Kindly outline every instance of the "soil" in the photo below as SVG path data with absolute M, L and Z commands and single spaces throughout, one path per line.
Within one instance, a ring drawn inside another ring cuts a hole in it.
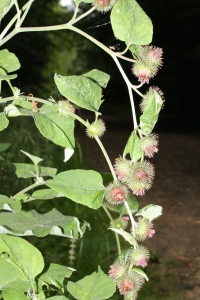
M 174 287 L 180 291 L 180 296 L 172 299 L 181 300 L 200 299 L 200 174 L 200 135 L 195 134 L 159 132 L 159 151 L 151 161 L 155 165 L 156 173 L 155 180 L 153 186 L 143 197 L 139 197 L 140 208 L 151 203 L 163 206 L 163 215 L 153 222 L 156 233 L 153 238 L 148 240 L 146 244 L 153 253 L 158 259 L 158 263 L 150 266 L 149 272 L 156 272 L 161 275 L 170 282 L 169 278 L 171 277 Z M 116 121 L 106 132 L 102 139 L 102 141 L 113 163 L 116 158 L 123 153 L 123 150 L 131 131 L 126 123 L 123 128 L 118 126 Z M 83 130 L 78 130 L 77 136 L 82 147 L 87 149 L 87 155 L 89 155 L 91 166 L 98 171 L 109 171 L 103 156 L 95 141 L 87 138 Z

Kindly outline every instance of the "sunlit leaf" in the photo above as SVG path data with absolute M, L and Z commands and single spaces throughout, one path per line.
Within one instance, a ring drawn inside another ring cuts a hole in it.
M 18 70 L 20 68 L 20 64 L 18 59 L 15 55 L 15 54 L 10 52 L 6 49 L 0 51 L 0 67 L 6 71 L 8 73 Z
M 13 163 L 14 167 L 15 165 L 16 170 L 15 172 L 17 177 L 20 178 L 28 178 L 35 177 L 36 169 L 35 165 L 31 164 L 19 163 Z M 39 172 L 39 176 L 41 177 L 50 176 L 48 177 L 53 177 L 56 175 L 57 169 L 55 168 L 47 167 L 43 167 L 41 166 L 38 168 Z
M 0 113 L 0 131 L 4 130 L 9 125 L 9 121 L 6 116 L 4 112 L 2 113 Z
M 150 19 L 135 0 L 119 0 L 115 5 L 112 10 L 111 15 L 111 23 L 115 37 L 120 40 L 125 42 L 129 47 L 131 44 L 144 45 L 148 44 L 152 42 L 153 28 L 152 23 Z
M 13 262 L 18 266 L 19 266 L 28 280 L 32 280 L 43 270 L 44 266 L 44 261 L 42 255 L 38 249 L 36 248 L 31 244 L 25 240 L 21 238 L 8 235 L 0 234 L 0 238 L 5 244 L 9 249 L 11 258 L 13 257 Z
M 6 16 L 6 14 L 14 3 L 14 1 L 10 0 L 1 0 L 0 3 L 0 20 L 2 19 L 5 14 Z
M 82 75 L 83 76 L 90 79 L 100 86 L 100 87 L 105 88 L 106 88 L 107 85 L 110 78 L 110 76 L 108 74 L 97 69 L 94 69 Z
M 78 169 L 76 170 L 71 170 L 62 172 L 57 175 L 51 180 L 46 181 L 45 184 L 54 190 L 68 198 L 76 202 L 87 206 L 94 209 L 98 209 L 102 204 L 103 198 L 105 191 L 103 184 L 101 175 L 99 173 L 92 170 L 82 170 Z
M 147 218 L 150 222 L 162 215 L 162 207 L 158 205 L 150 204 L 146 206 L 137 212 L 136 216 L 142 216 L 143 218 Z
M 83 76 L 63 76 L 55 74 L 54 79 L 58 89 L 60 93 L 64 96 L 70 101 L 81 107 L 95 112 L 99 110 L 99 108 L 103 101 L 101 100 L 102 96 L 102 91 L 98 84 L 95 83 L 91 80 Z
M 88 276 L 86 276 L 82 279 L 77 282 L 74 283 L 70 281 L 68 283 L 67 288 L 70 293 L 75 299 L 80 300 L 97 300 L 108 299 L 114 294 L 116 290 L 116 286 L 113 280 L 107 275 L 102 271 L 100 267 L 98 267 L 98 272 L 95 272 Z
M 47 271 L 40 276 L 39 277 L 39 284 L 41 285 L 43 282 L 49 284 L 49 285 L 53 285 L 60 289 L 61 288 L 63 287 L 63 281 L 66 276 L 68 279 L 71 275 L 74 270 L 75 272 L 75 269 L 57 264 L 51 263 Z

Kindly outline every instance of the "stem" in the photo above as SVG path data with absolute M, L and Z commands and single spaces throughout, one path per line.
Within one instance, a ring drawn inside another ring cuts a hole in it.
M 18 195 L 23 194 L 32 189 L 38 186 L 46 184 L 43 182 L 41 183 L 35 183 L 27 187 L 13 196 L 12 197 L 12 198 L 16 198 Z
M 78 11 L 78 7 L 77 5 L 74 13 L 74 17 L 73 15 L 72 19 L 67 23 L 71 25 L 74 24 L 80 20 L 88 15 L 95 10 L 95 7 L 94 6 L 83 14 L 81 15 L 77 18 L 76 17 Z
M 121 248 L 119 239 L 119 235 L 115 232 L 115 236 L 117 244 L 118 252 L 119 256 L 121 253 Z M 110 213 L 106 207 L 106 206 L 102 204 L 102 206 L 104 210 L 111 222 L 113 222 L 113 219 Z
M 123 78 L 127 85 L 130 99 L 131 104 L 132 112 L 134 127 L 135 128 L 139 127 L 138 126 L 136 116 L 134 101 L 132 91 L 132 85 L 127 77 L 116 56 L 113 56 L 113 58 L 120 71 Z
M 127 202 L 128 201 L 124 201 L 124 203 L 126 207 L 128 214 L 129 215 L 132 227 L 132 233 L 134 237 L 135 235 L 135 225 L 136 223 L 132 215 L 131 211 Z
M 117 178 L 113 167 L 109 157 L 100 139 L 98 138 L 100 137 L 95 137 L 95 139 L 97 142 L 101 150 L 102 151 L 107 162 L 111 172 L 115 182 L 116 180 L 117 182 Z

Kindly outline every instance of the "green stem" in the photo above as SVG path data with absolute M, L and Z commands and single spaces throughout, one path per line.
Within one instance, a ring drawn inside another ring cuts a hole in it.
M 107 162 L 111 172 L 115 182 L 116 180 L 117 182 L 117 178 L 113 167 L 109 157 L 100 139 L 98 138 L 100 137 L 95 137 L 95 139 L 97 142 L 101 150 L 102 151 Z
M 132 235 L 135 236 L 135 227 L 136 223 L 133 217 L 127 201 L 124 201 L 124 205 L 126 206 L 126 209 L 128 213 L 131 223 L 132 227 Z
M 118 252 L 119 256 L 121 253 L 121 248 L 119 239 L 119 235 L 115 232 L 115 236 L 117 244 Z M 114 222 L 112 217 L 110 213 L 106 207 L 106 206 L 102 204 L 102 206 L 105 212 L 112 223 Z
M 23 194 L 32 189 L 41 185 L 42 185 L 46 184 L 43 182 L 41 183 L 35 183 L 27 187 L 19 192 L 13 196 L 12 197 L 12 198 L 16 198 L 18 195 Z

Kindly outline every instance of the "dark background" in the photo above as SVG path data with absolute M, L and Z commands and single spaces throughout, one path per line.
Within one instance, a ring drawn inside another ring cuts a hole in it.
M 200 0 L 171 0 L 167 1 L 161 0 L 139 0 L 138 2 L 151 19 L 154 26 L 153 44 L 164 49 L 164 66 L 149 84 L 158 86 L 165 94 L 165 104 L 160 116 L 158 127 L 165 130 L 197 131 L 199 126 L 200 93 L 199 88 L 200 44 L 199 32 L 200 22 Z M 58 31 L 54 32 L 35 32 L 18 34 L 3 46 L 17 55 L 22 65 L 14 85 L 20 88 L 26 94 L 30 93 L 45 99 L 52 95 L 56 100 L 60 98 L 53 81 L 54 73 L 65 75 L 81 74 L 94 68 L 98 68 L 110 74 L 111 79 L 104 95 L 106 100 L 101 111 L 112 115 L 121 116 L 131 121 L 129 101 L 127 89 L 112 59 L 98 47 L 77 34 L 69 31 Z M 67 11 L 67 9 L 60 6 L 58 0 L 42 1 L 35 0 L 23 26 L 37 26 L 52 25 L 64 23 L 71 18 L 73 12 Z M 119 51 L 124 49 L 124 44 L 114 38 L 109 20 L 109 14 L 95 13 L 75 25 L 92 35 L 108 46 L 115 45 Z M 131 73 L 131 63 L 121 61 L 131 81 L 137 85 L 137 81 Z M 3 18 L 1 26 L 3 28 L 14 11 L 13 9 L 7 16 Z M 90 5 L 82 4 L 82 10 L 88 9 Z M 135 95 L 137 104 L 141 100 Z M 146 91 L 148 87 L 146 84 L 142 91 Z M 19 1 L 22 5 L 26 1 Z

